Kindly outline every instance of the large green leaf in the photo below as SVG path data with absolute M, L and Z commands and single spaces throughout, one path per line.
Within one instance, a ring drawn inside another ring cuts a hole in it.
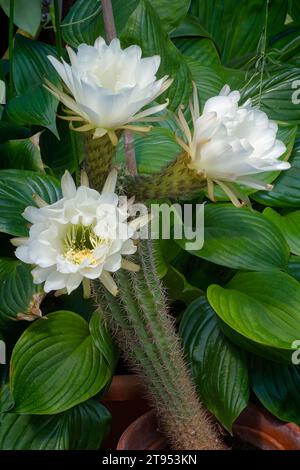
M 57 176 L 61 177 L 66 170 L 72 173 L 79 169 L 79 168 L 84 156 L 83 151 L 83 139 L 81 134 L 70 130 L 69 125 L 66 121 L 59 119 L 57 121 L 57 127 L 59 139 L 48 130 L 45 130 L 40 137 L 39 142 L 43 163 Z
M 238 273 L 228 284 L 225 288 L 212 284 L 208 289 L 208 300 L 218 315 L 229 328 L 223 330 L 231 339 L 252 352 L 290 362 L 293 341 L 300 339 L 300 313 L 299 309 L 300 297 L 300 284 L 293 278 L 286 273 L 278 272 L 269 273 L 265 272 L 258 272 L 254 273 Z
M 0 121 L 0 143 L 6 142 L 7 140 L 16 139 L 23 139 L 30 136 L 30 131 L 27 127 L 22 127 L 13 123 L 3 122 L 5 121 Z
M 100 2 L 95 2 L 95 0 L 77 0 L 67 14 L 62 24 L 62 31 L 64 40 L 73 47 L 77 47 L 81 43 L 93 44 L 95 40 L 98 36 L 105 36 L 102 13 L 102 8 Z M 161 24 L 165 31 L 169 31 L 175 28 L 185 16 L 189 8 L 190 0 L 173 0 L 171 9 L 169 0 L 152 0 L 151 3 L 154 9 L 161 20 Z M 130 16 L 139 5 L 139 0 L 112 0 L 114 16 L 118 37 L 123 31 Z
M 18 96 L 9 101 L 6 109 L 9 120 L 21 126 L 32 125 L 42 126 L 50 129 L 57 137 L 56 122 L 56 113 L 58 102 L 41 84 L 23 95 Z
M 258 73 L 249 80 L 247 85 L 243 90 L 243 100 L 251 98 L 253 104 L 260 107 L 263 111 L 267 113 L 268 117 L 276 121 L 284 121 L 293 124 L 300 124 L 300 107 L 292 103 L 293 82 L 299 79 L 299 68 L 293 67 L 289 65 L 281 65 L 266 71 L 261 79 L 261 74 Z
M 31 267 L 13 259 L 5 258 L 0 258 L 0 326 L 2 328 L 16 320 L 16 318 L 31 313 L 31 309 L 34 307 L 38 307 L 40 299 L 39 296 L 40 288 L 32 283 Z
M 300 187 L 299 183 L 300 177 L 300 139 L 298 134 L 296 142 L 289 161 L 291 163 L 291 167 L 289 170 L 282 172 L 276 180 L 272 191 L 260 191 L 254 194 L 251 198 L 264 205 L 279 207 L 293 207 L 295 208 L 300 207 Z
M 293 65 L 299 68 L 300 62 L 300 38 L 299 34 L 300 28 L 293 25 L 287 27 L 286 31 L 281 31 L 278 35 L 274 37 L 271 44 L 272 46 L 268 53 L 267 57 L 273 61 L 278 61 L 282 63 L 288 63 Z
M 261 214 L 247 208 L 243 209 L 238 209 L 230 204 L 217 203 L 205 206 L 204 215 L 204 244 L 202 249 L 191 251 L 192 254 L 199 257 L 220 265 L 236 269 L 270 271 L 286 268 L 289 256 L 289 248 L 283 236 L 277 227 Z M 186 240 L 175 240 L 180 246 L 184 247 Z
M 169 266 L 167 272 L 163 278 L 163 282 L 167 289 L 168 295 L 172 300 L 180 300 L 187 305 L 193 300 L 199 297 L 203 292 L 197 287 L 189 283 L 183 273 L 181 272 L 173 266 Z
M 33 36 L 35 36 L 39 28 L 41 21 L 41 12 L 42 4 L 41 0 L 30 0 L 30 6 L 27 0 L 14 0 L 14 22 L 19 28 Z M 10 0 L 0 0 L 0 5 L 8 16 L 10 11 Z
M 241 70 L 232 69 L 217 65 L 206 66 L 190 58 L 187 58 L 187 63 L 192 73 L 192 77 L 196 84 L 199 92 L 199 97 L 202 109 L 207 99 L 213 96 L 218 95 L 226 83 L 233 89 L 241 89 L 246 82 L 245 72 Z
M 46 319 L 37 320 L 24 332 L 14 347 L 11 361 L 10 380 L 11 389 L 15 404 L 14 411 L 18 413 L 31 414 L 55 414 L 66 410 L 92 397 L 105 387 L 111 377 L 112 371 L 106 359 L 96 346 L 90 333 L 88 324 L 80 315 L 67 311 L 58 311 L 48 315 Z
M 0 420 L 0 450 L 89 450 L 93 449 L 98 450 L 103 438 L 107 435 L 110 425 L 110 415 L 104 406 L 92 399 L 79 405 L 66 412 L 52 416 L 44 416 L 22 415 L 14 413 L 6 413 L 1 415 Z
M 181 53 L 186 56 L 197 62 L 199 65 L 203 66 L 220 65 L 220 60 L 219 55 L 213 41 L 208 38 L 193 38 L 187 37 L 183 38 L 181 37 L 173 39 L 174 43 Z
M 230 432 L 232 424 L 242 411 L 248 404 L 249 392 L 248 373 L 246 359 L 241 351 L 228 341 L 220 329 L 217 316 L 203 296 L 189 305 L 185 312 L 180 325 L 180 332 L 199 393 L 206 406 Z
M 145 135 L 134 135 L 134 140 L 137 164 L 139 173 L 149 174 L 158 172 L 176 158 L 177 155 L 181 152 L 181 148 L 174 138 L 174 134 L 168 129 L 158 127 L 154 127 L 151 132 Z M 122 139 L 118 145 L 116 158 L 119 164 L 125 161 L 124 145 Z
M 191 94 L 192 88 L 190 72 L 184 58 L 174 45 L 162 28 L 160 20 L 157 14 L 148 0 L 140 0 L 139 5 L 130 17 L 122 33 L 121 38 L 126 45 L 138 44 L 142 49 L 145 56 L 151 56 L 157 53 L 161 58 L 161 64 L 158 73 L 158 77 L 168 75 L 174 79 L 173 83 L 164 96 L 168 97 L 170 101 L 169 108 L 172 110 L 176 110 L 180 104 L 186 104 Z
M 193 2 L 191 12 L 197 16 L 204 27 L 212 36 L 220 49 L 223 63 L 229 63 L 241 57 L 247 57 L 260 52 L 262 36 L 266 18 L 266 10 L 267 2 L 264 0 L 253 0 L 246 2 L 238 2 L 235 0 L 197 0 Z M 283 25 L 285 19 L 287 8 L 287 2 L 282 2 L 282 0 L 271 0 L 268 4 L 268 33 L 275 32 Z
M 29 139 L 21 139 L 19 140 L 11 140 L 4 143 L 0 145 L 0 169 L 16 169 L 38 171 L 43 171 L 43 164 L 41 158 L 40 152 L 37 146 Z
M 211 38 L 210 34 L 204 29 L 198 18 L 192 15 L 188 14 L 183 19 L 175 31 L 171 32 L 170 35 L 171 38 L 188 37 L 200 37 Z
M 48 55 L 57 56 L 55 47 L 49 45 L 44 43 L 26 38 L 17 34 L 14 44 L 13 69 L 14 85 L 18 94 L 24 94 L 39 85 L 44 83 L 45 77 L 57 85 L 59 82 L 58 76 L 47 57 Z
M 62 24 L 62 31 L 65 42 L 76 48 L 79 44 L 84 43 L 92 45 L 98 36 L 105 36 L 102 13 L 101 3 L 94 0 L 77 0 L 71 8 L 65 18 Z M 113 9 L 115 22 L 118 35 L 119 36 L 124 28 L 129 17 L 138 5 L 139 0 L 116 0 L 112 0 Z
M 10 119 L 19 124 L 31 124 L 40 125 L 49 128 L 52 132 L 56 133 L 56 112 L 58 100 L 43 87 L 45 77 L 58 86 L 59 83 L 58 76 L 46 56 L 51 55 L 56 56 L 56 50 L 52 46 L 28 39 L 18 35 L 15 40 L 13 61 L 14 83 L 16 91 L 19 96 L 13 99 L 8 103 L 7 112 Z
M 299 22 L 300 12 L 300 6 L 298 0 L 291 0 L 290 5 L 290 13 L 295 22 Z
M 253 357 L 251 363 L 251 381 L 252 387 L 256 395 L 261 402 L 270 412 L 281 420 L 293 422 L 300 425 L 300 368 L 293 365 L 287 365 L 265 360 L 258 357 Z
M 117 352 L 111 336 L 104 321 L 102 314 L 98 311 L 95 311 L 92 316 L 89 325 L 91 335 L 96 346 L 99 350 L 101 354 L 106 360 L 112 371 L 116 364 Z
M 7 383 L 3 383 L 2 385 L 1 383 L 0 394 L 0 423 L 1 421 L 1 414 L 6 412 L 10 410 L 13 406 L 14 405 L 13 398 L 10 391 L 9 384 Z M 0 428 L 1 430 L 1 425 Z
M 173 30 L 180 22 L 184 18 L 188 11 L 191 1 L 192 0 L 173 0 L 171 6 L 169 0 L 151 0 L 151 4 L 159 16 L 161 20 L 164 30 L 169 31 Z
M 289 260 L 288 267 L 288 273 L 291 275 L 300 282 L 300 257 L 298 256 L 292 255 Z
M 291 252 L 296 255 L 300 255 L 300 211 L 293 211 L 286 215 L 281 215 L 271 208 L 266 208 L 263 213 L 266 217 L 270 220 L 280 229 L 289 245 Z
M 0 224 L 0 231 L 13 235 L 24 236 L 28 236 L 28 228 L 27 223 L 22 214 L 26 207 L 35 205 L 32 195 L 36 194 L 50 204 L 56 202 L 61 196 L 61 191 L 58 181 L 52 177 L 28 171 L 16 170 L 0 170 L 0 209 L 1 213 Z

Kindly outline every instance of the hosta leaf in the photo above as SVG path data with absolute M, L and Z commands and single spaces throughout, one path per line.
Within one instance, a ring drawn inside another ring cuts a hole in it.
M 296 255 L 300 255 L 300 210 L 291 212 L 286 215 L 281 215 L 271 208 L 266 208 L 263 213 L 266 217 L 270 220 L 280 229 L 284 236 L 289 246 L 292 253 Z
M 277 227 L 260 213 L 247 209 L 238 209 L 229 204 L 219 204 L 210 204 L 205 207 L 204 218 L 204 244 L 202 249 L 191 251 L 192 254 L 199 257 L 220 265 L 236 269 L 249 270 L 263 270 L 268 271 L 286 268 L 289 256 L 289 251 L 288 246 L 283 236 Z M 184 248 L 185 240 L 176 240 L 177 243 Z
M 300 257 L 298 256 L 292 255 L 289 260 L 288 267 L 288 273 L 291 275 L 300 282 Z
M 112 370 L 114 369 L 116 362 L 117 355 L 115 346 L 112 340 L 112 338 L 108 330 L 104 321 L 103 317 L 99 311 L 95 311 L 92 316 L 89 325 L 91 335 L 96 346 L 104 357 Z
M 7 108 L 8 119 L 21 126 L 32 125 L 42 126 L 47 128 L 57 136 L 56 123 L 56 113 L 58 102 L 51 94 L 44 89 L 43 85 L 40 85 L 23 95 L 18 96 L 9 101 Z
M 28 9 L 28 0 L 14 0 L 14 22 L 19 28 L 28 33 L 32 36 L 35 36 L 37 32 L 41 22 L 41 12 L 42 4 L 41 0 L 30 0 L 30 12 Z M 0 5 L 8 16 L 10 11 L 10 0 L 0 0 Z
M 59 139 L 48 130 L 46 130 L 40 135 L 39 144 L 43 162 L 56 176 L 61 177 L 66 170 L 72 173 L 79 169 L 80 164 L 84 158 L 83 149 L 83 139 L 81 134 L 70 130 L 68 123 L 65 120 L 57 119 L 57 127 Z
M 76 48 L 79 44 L 84 43 L 92 45 L 98 36 L 105 36 L 102 13 L 101 1 L 91 0 L 77 0 L 68 12 L 62 23 L 62 32 L 65 42 Z M 139 0 L 116 0 L 112 0 L 113 9 L 115 22 L 118 35 L 119 36 L 124 28 L 129 17 L 138 5 Z
M 192 77 L 196 84 L 199 92 L 199 97 L 202 109 L 208 98 L 219 94 L 224 85 L 227 84 L 233 89 L 241 89 L 246 81 L 245 72 L 241 70 L 231 69 L 218 65 L 214 65 L 206 66 L 188 57 L 186 60 L 192 74 Z
M 205 30 L 197 17 L 187 14 L 183 19 L 175 31 L 171 32 L 170 35 L 171 38 L 188 37 L 202 37 L 211 38 L 210 34 Z
M 278 272 L 269 273 L 265 272 L 258 272 L 254 273 L 239 273 L 229 282 L 225 288 L 212 284 L 208 289 L 208 300 L 218 315 L 229 328 L 224 329 L 225 333 L 235 342 L 256 354 L 291 362 L 292 342 L 300 338 L 300 313 L 299 309 L 300 295 L 300 284 L 293 278 L 286 273 Z
M 67 311 L 59 311 L 47 315 L 47 319 L 38 320 L 26 329 L 14 347 L 11 361 L 10 380 L 11 389 L 15 404 L 14 411 L 18 413 L 29 414 L 55 414 L 66 410 L 92 397 L 105 387 L 111 377 L 112 371 L 106 359 L 95 345 L 89 330 L 88 324 L 80 315 Z
M 167 289 L 169 297 L 173 300 L 180 300 L 188 305 L 191 301 L 199 297 L 203 292 L 197 287 L 189 283 L 183 274 L 179 270 L 172 266 L 169 266 L 166 274 L 163 279 L 164 284 Z
M 52 46 L 17 35 L 14 45 L 13 67 L 14 77 L 14 83 L 18 96 L 10 101 L 7 108 L 7 112 L 10 119 L 19 124 L 31 124 L 40 125 L 49 128 L 52 132 L 56 133 L 56 112 L 58 100 L 43 87 L 46 78 L 58 86 L 59 82 L 57 74 L 47 58 L 47 55 L 51 55 L 56 56 L 56 50 Z
M 30 131 L 28 128 L 17 125 L 13 123 L 3 122 L 5 121 L 0 121 L 0 143 L 6 142 L 7 140 L 18 139 L 23 139 L 30 136 Z
M 245 358 L 242 352 L 227 340 L 220 328 L 217 316 L 203 296 L 189 305 L 185 312 L 180 325 L 180 332 L 199 393 L 206 406 L 230 432 L 232 424 L 242 411 L 248 404 L 249 394 L 248 372 Z
M 285 19 L 287 8 L 287 3 L 280 0 L 271 0 L 268 4 L 263 0 L 252 0 L 249 2 L 237 2 L 234 0 L 217 0 L 213 1 L 207 0 L 197 0 L 193 2 L 191 13 L 198 17 L 204 28 L 209 32 L 216 42 L 221 53 L 223 63 L 230 63 L 241 57 L 247 57 L 251 54 L 260 52 L 262 36 L 266 18 L 266 6 L 268 6 L 268 32 L 277 31 L 283 24 Z
M 34 206 L 33 195 L 36 194 L 49 203 L 55 203 L 61 196 L 60 186 L 57 180 L 52 177 L 28 171 L 16 170 L 0 170 L 0 209 L 1 213 L 0 226 L 0 231 L 13 235 L 24 236 L 28 236 L 28 230 L 27 221 L 23 218 L 22 214 L 27 206 Z
M 14 405 L 13 398 L 10 391 L 9 384 L 7 383 L 3 383 L 5 384 L 1 385 L 0 392 L 0 423 L 1 421 L 1 414 L 6 412 L 10 410 L 13 406 Z M 0 428 L 1 430 L 1 425 Z
M 280 419 L 286 421 L 293 422 L 300 425 L 300 368 L 292 364 L 288 365 L 278 363 L 253 356 L 251 363 L 251 382 L 254 392 L 263 405 L 274 415 Z
M 290 5 L 290 13 L 295 22 L 299 22 L 300 10 L 300 6 L 298 0 L 291 0 Z
M 296 105 L 292 102 L 293 82 L 299 78 L 299 68 L 293 67 L 289 65 L 283 65 L 266 72 L 261 81 L 261 75 L 257 73 L 243 90 L 243 100 L 251 98 L 253 105 L 259 106 L 263 111 L 267 113 L 268 117 L 273 120 L 289 122 L 289 124 L 300 124 L 300 107 Z
M 126 45 L 134 44 L 138 44 L 142 49 L 145 56 L 151 56 L 157 53 L 161 58 L 161 64 L 157 76 L 161 77 L 168 74 L 174 80 L 171 86 L 164 96 L 168 97 L 170 101 L 169 108 L 173 111 L 177 109 L 180 104 L 186 104 L 191 94 L 192 88 L 190 71 L 183 57 L 168 37 L 166 33 L 162 28 L 160 20 L 157 14 L 150 3 L 145 0 L 140 0 L 139 5 L 130 17 L 122 33 L 121 38 Z
M 32 307 L 38 307 L 41 299 L 39 295 L 40 290 L 39 286 L 34 286 L 31 273 L 31 266 L 23 264 L 22 262 L 7 258 L 0 258 L 0 327 L 4 327 L 13 321 L 15 321 L 19 314 L 22 315 L 30 314 Z
M 169 31 L 173 30 L 180 22 L 184 18 L 188 11 L 191 1 L 192 0 L 173 0 L 170 7 L 170 0 L 151 0 L 151 4 L 160 18 L 164 30 Z
M 184 55 L 195 61 L 197 61 L 200 66 L 220 65 L 220 60 L 219 55 L 213 41 L 208 38 L 193 38 L 187 37 L 185 38 L 177 38 L 173 39 L 173 42 L 183 55 Z
M 49 45 L 41 42 L 28 39 L 21 35 L 17 35 L 14 42 L 13 70 L 14 84 L 18 94 L 24 94 L 37 86 L 44 83 L 44 79 L 47 78 L 56 85 L 59 83 L 58 76 L 47 57 L 49 55 L 57 56 L 55 47 Z
M 145 135 L 134 135 L 134 140 L 136 157 L 139 173 L 149 174 L 158 172 L 176 158 L 177 155 L 181 152 L 181 148 L 174 138 L 174 134 L 168 129 L 158 127 L 154 127 L 151 132 Z M 122 139 L 118 145 L 116 158 L 119 164 L 125 162 L 124 145 Z M 159 153 L 157 150 L 159 147 Z
M 104 406 L 92 399 L 77 406 L 66 412 L 52 416 L 42 416 L 22 415 L 14 413 L 6 413 L 1 415 L 0 420 L 0 450 L 89 450 L 93 449 L 98 450 L 103 438 L 108 434 L 110 423 L 110 415 Z
M 32 143 L 31 139 L 21 139 L 19 140 L 11 140 L 4 143 L 0 145 L 0 168 L 4 169 L 8 168 L 15 169 L 38 171 L 43 171 L 43 165 L 38 147 Z
M 291 156 L 289 160 L 291 167 L 289 170 L 282 172 L 275 182 L 272 191 L 260 191 L 251 196 L 254 200 L 264 205 L 279 207 L 289 207 L 300 208 L 300 187 L 299 183 L 300 175 L 300 139 L 298 134 Z

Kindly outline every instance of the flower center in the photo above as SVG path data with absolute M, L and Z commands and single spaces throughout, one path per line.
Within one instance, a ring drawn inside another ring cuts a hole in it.
M 97 260 L 95 256 L 94 251 L 100 245 L 104 244 L 109 241 L 100 237 L 95 234 L 92 225 L 87 226 L 79 225 L 69 225 L 66 231 L 63 243 L 63 254 L 66 260 L 74 264 L 80 264 L 86 259 L 88 259 L 90 264 L 94 265 L 97 264 Z

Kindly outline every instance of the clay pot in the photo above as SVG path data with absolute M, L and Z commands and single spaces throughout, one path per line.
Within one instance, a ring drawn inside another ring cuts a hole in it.
M 238 436 L 240 439 L 262 450 L 300 450 L 300 428 L 296 424 L 283 422 L 276 418 L 266 410 L 261 407 L 253 405 L 249 405 L 241 414 L 234 424 L 233 429 L 234 435 Z
M 157 450 L 164 449 L 168 446 L 165 439 L 159 432 L 156 418 L 154 410 L 150 410 L 141 416 L 129 425 L 129 427 L 125 430 L 120 439 L 117 446 L 117 450 Z
M 145 398 L 145 392 L 142 384 L 138 376 L 134 375 L 115 375 L 108 391 L 101 399 L 101 402 L 110 412 L 112 416 L 112 421 L 110 434 L 107 437 L 102 444 L 101 448 L 108 450 L 116 449 L 116 447 L 121 435 L 130 424 L 150 409 L 150 406 Z
M 300 428 L 293 423 L 285 423 L 279 420 L 262 408 L 251 404 L 245 409 L 237 420 L 233 427 L 234 435 L 242 440 L 258 449 L 267 450 L 300 450 Z M 123 433 L 117 445 L 117 450 L 155 450 L 164 449 L 167 447 L 165 439 L 159 432 L 154 410 L 150 410 L 130 424 L 128 428 Z

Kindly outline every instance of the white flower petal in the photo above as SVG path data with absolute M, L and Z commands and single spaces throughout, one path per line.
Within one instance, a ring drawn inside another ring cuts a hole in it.
M 63 196 L 63 197 L 67 198 L 71 198 L 75 196 L 76 194 L 76 186 L 74 181 L 72 177 L 68 171 L 66 170 L 61 180 L 61 185 Z

